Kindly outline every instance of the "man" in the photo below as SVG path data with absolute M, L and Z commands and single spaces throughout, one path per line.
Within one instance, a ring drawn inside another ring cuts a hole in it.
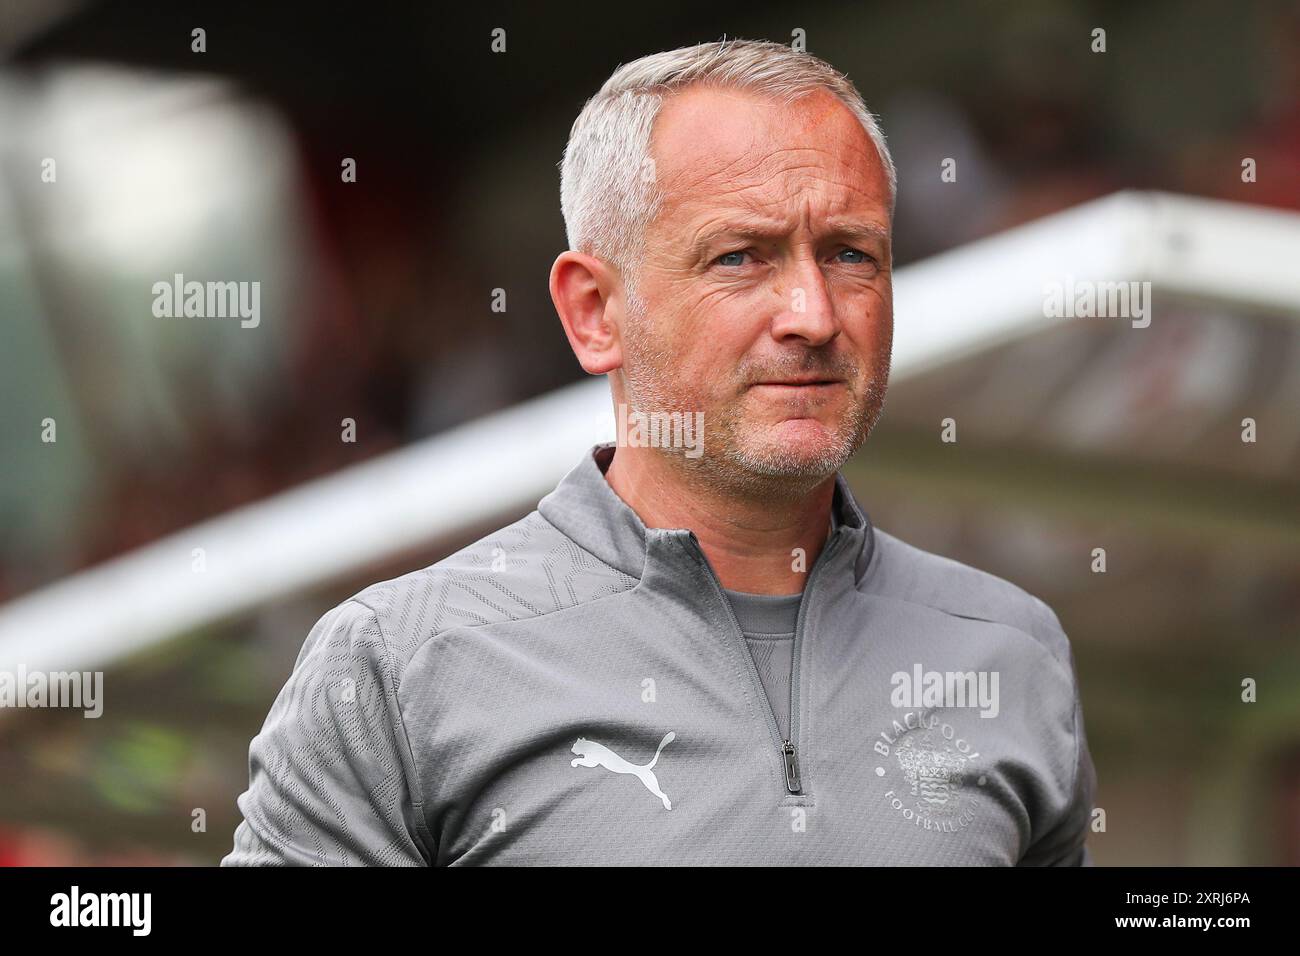
M 567 336 L 585 371 L 609 376 L 617 415 L 637 432 L 592 449 L 530 515 L 428 568 L 364 589 L 318 621 L 250 753 L 250 783 L 229 864 L 1090 864 L 1085 839 L 1095 785 L 1069 643 L 1049 606 L 1006 581 L 914 548 L 874 527 L 837 470 L 863 443 L 882 410 L 892 339 L 890 232 L 896 176 L 877 125 L 851 84 L 822 61 L 775 44 L 736 40 L 671 51 L 621 66 L 577 118 L 562 165 L 562 201 L 571 248 L 555 260 L 549 288 Z

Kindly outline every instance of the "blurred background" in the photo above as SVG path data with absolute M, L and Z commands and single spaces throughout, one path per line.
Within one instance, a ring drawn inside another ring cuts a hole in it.
M 881 120 L 900 174 L 894 265 L 905 268 L 1121 190 L 1150 190 L 1300 212 L 1300 9 L 1293 3 L 1145 2 L 749 3 L 732 16 L 684 3 L 524 6 L 450 12 L 430 3 L 326 5 L 0 0 L 0 617 L 54 585 L 251 505 L 376 462 L 583 379 L 547 295 L 548 268 L 565 245 L 556 167 L 577 111 L 617 65 L 647 53 L 727 35 L 787 41 L 802 28 L 809 49 L 849 75 Z M 1137 334 L 1125 322 L 1073 320 L 1032 329 L 895 378 L 879 429 L 845 472 L 876 524 L 910 542 L 1008 578 L 1051 604 L 1073 641 L 1106 829 L 1089 837 L 1097 864 L 1300 864 L 1300 289 L 1291 307 L 1208 293 L 1158 297 L 1153 325 Z M 0 864 L 214 864 L 230 849 L 249 746 L 319 614 L 366 584 L 428 564 L 526 512 L 578 458 L 566 455 L 534 496 L 287 583 L 254 606 L 207 610 L 191 624 L 100 651 L 107 706 L 98 720 L 72 710 L 0 710 Z M 261 323 L 154 317 L 152 284 L 174 276 L 261 282 Z M 163 580 L 152 589 L 99 583 L 146 618 L 173 598 Z M 960 442 L 938 442 L 940 420 L 960 417 Z M 956 184 L 937 176 L 944 157 L 959 159 Z M 1241 442 L 1245 416 L 1258 421 L 1258 443 Z M 1245 677 L 1258 681 L 1257 703 L 1240 700 Z M 1106 53 L 1091 52 L 1093 28 L 1106 29 Z M 1107 548 L 1107 572 L 1092 571 L 1094 547 Z M 1242 182 L 1244 157 L 1257 161 L 1257 181 Z M 491 51 L 493 28 L 505 28 L 505 53 Z M 340 176 L 344 158 L 356 160 L 356 183 Z M 356 441 L 341 441 L 341 420 L 354 420 Z M 206 51 L 192 51 L 194 28 L 205 30 Z M 24 639 L 74 642 L 73 631 Z

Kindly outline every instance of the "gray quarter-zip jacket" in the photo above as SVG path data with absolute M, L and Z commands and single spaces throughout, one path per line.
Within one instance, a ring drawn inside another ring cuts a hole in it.
M 237 801 L 243 816 L 223 865 L 746 864 L 1091 865 L 1086 840 L 1095 786 L 1070 643 L 1048 605 L 1007 581 L 916 548 L 872 526 L 841 475 L 836 476 L 834 531 L 808 571 L 794 636 L 787 735 L 780 730 L 732 608 L 691 530 L 648 528 L 603 478 L 614 446 L 596 445 L 531 514 L 426 568 L 367 588 L 327 612 L 309 633 L 291 675 L 250 747 L 250 784 Z

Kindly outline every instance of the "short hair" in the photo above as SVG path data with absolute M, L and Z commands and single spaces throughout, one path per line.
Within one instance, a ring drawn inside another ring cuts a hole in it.
M 645 177 L 655 119 L 668 97 L 696 84 L 752 92 L 789 104 L 820 89 L 830 91 L 855 114 L 875 146 L 887 175 L 892 211 L 897 189 L 896 171 L 880 126 L 851 81 L 823 60 L 780 43 L 745 39 L 720 40 L 652 54 L 620 66 L 585 105 L 574 123 L 561 162 L 561 205 L 570 249 L 604 259 L 619 268 L 634 308 L 638 305 L 633 251 L 660 210 L 664 197 L 653 176 Z

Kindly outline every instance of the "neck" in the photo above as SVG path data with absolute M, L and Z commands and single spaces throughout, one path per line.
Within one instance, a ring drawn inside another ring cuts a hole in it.
M 740 496 L 701 475 L 696 475 L 656 449 L 618 446 L 604 476 L 618 496 L 633 509 L 646 527 L 692 530 L 723 588 L 759 594 L 790 594 L 802 592 L 807 576 L 829 536 L 836 477 L 831 475 L 803 496 Z

